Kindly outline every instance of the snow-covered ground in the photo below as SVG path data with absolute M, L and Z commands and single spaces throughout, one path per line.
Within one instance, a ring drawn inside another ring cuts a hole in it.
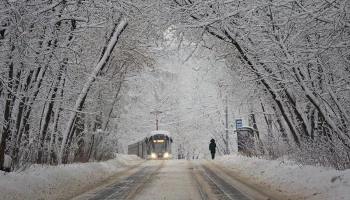
M 286 195 L 295 196 L 293 195 L 301 194 L 309 200 L 350 200 L 350 169 L 343 171 L 328 169 L 322 167 L 306 166 L 300 166 L 282 159 L 273 161 L 255 158 L 249 158 L 244 156 L 232 155 L 220 156 L 214 162 L 229 168 L 232 168 L 243 176 L 254 180 L 259 183 L 260 186 L 282 192 Z
M 105 180 L 132 165 L 136 165 L 144 161 L 135 156 L 122 155 L 118 154 L 116 158 L 105 162 L 98 162 L 53 166 L 42 166 L 40 165 L 34 166 L 25 171 L 19 173 L 17 172 L 12 172 L 5 175 L 4 173 L 0 172 L 0 200 L 10 200 L 39 199 L 43 200 L 46 199 L 50 200 L 57 199 L 66 199 L 79 194 L 98 185 Z
M 0 200 L 4 199 L 8 200 L 13 199 L 66 199 L 96 186 L 108 178 L 114 176 L 130 166 L 144 162 L 135 156 L 117 155 L 117 158 L 106 162 L 65 165 L 53 167 L 41 166 L 34 166 L 27 170 L 19 173 L 13 172 L 6 174 L 0 172 Z M 213 163 L 229 168 L 233 169 L 243 176 L 251 180 L 255 180 L 260 186 L 272 189 L 292 196 L 296 194 L 301 194 L 311 200 L 332 199 L 330 200 L 350 199 L 350 170 L 340 171 L 310 166 L 299 166 L 286 161 L 278 160 L 272 161 L 235 155 L 220 156 L 215 159 Z

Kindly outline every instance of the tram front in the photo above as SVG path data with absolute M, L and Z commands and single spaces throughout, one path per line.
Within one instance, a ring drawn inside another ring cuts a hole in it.
M 150 154 L 150 158 L 153 159 L 167 159 L 171 158 L 171 146 L 172 140 L 168 132 L 166 131 L 152 131 L 149 140 Z

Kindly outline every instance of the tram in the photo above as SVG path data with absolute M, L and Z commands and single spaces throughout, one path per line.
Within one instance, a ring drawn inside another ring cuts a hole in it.
M 157 130 L 159 131 L 151 131 L 148 135 L 148 136 L 139 140 L 135 140 L 129 143 L 128 148 L 128 154 L 131 155 L 136 155 L 141 158 L 144 159 L 168 159 L 172 158 L 171 148 L 171 144 L 173 141 L 168 131 L 161 131 Z

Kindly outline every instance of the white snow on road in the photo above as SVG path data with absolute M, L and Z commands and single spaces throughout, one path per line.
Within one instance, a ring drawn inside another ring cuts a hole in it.
M 143 161 L 135 156 L 117 155 L 117 158 L 106 162 L 86 163 L 55 166 L 34 166 L 27 170 L 22 172 L 12 172 L 5 175 L 2 171 L 0 174 L 0 200 L 4 199 L 8 200 L 13 199 L 66 199 L 96 186 L 109 177 L 114 176 L 119 172 L 131 165 L 136 165 Z M 215 159 L 214 163 L 233 169 L 249 179 L 259 182 L 261 186 L 290 195 L 297 194 L 302 194 L 310 200 L 321 200 L 325 199 L 334 200 L 345 200 L 350 199 L 350 170 L 338 171 L 321 167 L 305 166 L 299 166 L 290 162 L 279 160 L 272 161 L 235 155 L 220 156 Z
M 187 161 L 187 160 L 177 162 L 173 160 L 168 160 L 160 170 L 156 172 L 149 182 L 147 182 L 140 192 L 132 200 L 140 200 L 149 199 L 156 200 L 173 199 L 194 200 L 201 199 L 200 194 L 197 189 L 197 185 L 191 174 L 191 167 Z
M 350 200 L 350 169 L 344 171 L 340 171 L 329 169 L 323 167 L 305 166 L 297 165 L 282 159 L 274 160 L 274 161 L 235 155 L 229 155 L 227 156 L 219 156 L 214 162 L 234 170 L 241 174 L 241 175 L 250 179 L 259 180 L 255 182 L 260 182 L 260 186 L 277 191 L 290 196 L 301 194 L 309 200 Z
M 100 183 L 129 166 L 138 164 L 143 161 L 135 156 L 130 156 L 117 154 L 117 158 L 104 162 L 98 162 L 75 164 L 52 166 L 46 166 L 36 165 L 23 172 L 12 172 L 5 175 L 5 174 L 0 171 L 0 200 L 19 200 L 30 199 L 34 200 L 42 199 L 40 200 L 66 199 L 79 194 L 98 185 Z

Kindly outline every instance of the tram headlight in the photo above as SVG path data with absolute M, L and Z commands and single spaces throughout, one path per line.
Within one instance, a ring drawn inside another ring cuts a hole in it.
M 155 153 L 151 153 L 151 158 L 157 158 L 157 155 Z
M 163 157 L 166 158 L 170 157 L 169 156 L 169 153 L 167 152 L 165 153 L 164 153 Z

